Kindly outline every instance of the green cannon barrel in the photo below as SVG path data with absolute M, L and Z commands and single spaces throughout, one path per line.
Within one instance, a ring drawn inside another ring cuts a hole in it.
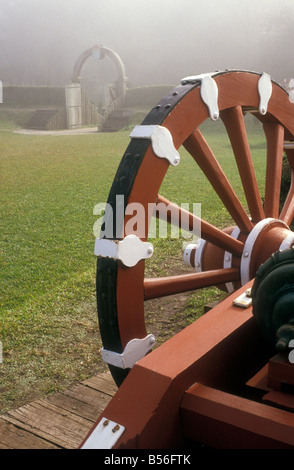
M 291 339 L 294 339 L 294 249 L 291 248 L 284 251 L 280 251 L 275 253 L 263 264 L 259 267 L 251 292 L 252 298 L 253 314 L 257 321 L 264 337 L 270 343 L 279 351 L 287 349 Z

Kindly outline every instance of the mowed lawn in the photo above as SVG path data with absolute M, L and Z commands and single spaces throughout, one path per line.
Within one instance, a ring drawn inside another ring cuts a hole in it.
M 94 205 L 107 200 L 108 192 L 123 152 L 129 141 L 128 133 L 72 136 L 32 136 L 1 132 L 0 169 L 0 223 L 1 227 L 0 246 L 0 292 L 1 339 L 3 350 L 3 362 L 0 366 L 1 386 L 1 401 L 3 406 L 13 406 L 13 400 L 34 392 L 36 387 L 45 393 L 59 388 L 64 381 L 83 378 L 89 371 L 101 368 L 95 293 L 95 266 L 93 225 L 97 217 L 93 215 Z
M 115 133 L 63 136 L 19 135 L 4 127 L 0 132 L 0 312 L 0 338 L 3 349 L 3 361 L 0 365 L 1 390 L 0 407 L 1 412 L 26 402 L 33 398 L 68 386 L 72 381 L 80 380 L 107 368 L 100 358 L 99 351 L 101 344 L 98 328 L 95 288 L 95 268 L 93 223 L 98 219 L 93 213 L 94 205 L 106 201 L 114 176 L 122 156 L 129 142 L 130 129 Z M 230 217 L 205 178 L 185 151 L 181 151 L 182 160 L 179 166 L 169 170 L 161 191 L 163 195 L 179 204 L 197 202 L 201 203 L 202 215 L 208 221 L 222 228 L 231 224 Z M 209 125 L 206 130 L 209 141 L 243 202 L 244 197 L 228 141 L 220 124 Z M 154 240 L 155 252 L 150 264 L 152 272 L 162 274 L 171 257 L 182 259 L 182 244 L 177 240 L 172 244 Z M 264 185 L 264 149 L 259 127 L 249 123 L 253 132 L 252 151 L 262 193 Z M 197 293 L 190 298 L 186 309 L 190 312 L 203 307 L 203 302 L 209 300 L 210 294 L 203 296 Z

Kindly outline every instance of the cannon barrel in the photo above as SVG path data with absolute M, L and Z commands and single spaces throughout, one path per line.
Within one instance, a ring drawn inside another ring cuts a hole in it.
M 257 321 L 266 340 L 275 346 L 278 351 L 287 349 L 290 341 L 294 338 L 294 248 L 283 251 L 279 251 L 275 253 L 263 264 L 258 269 L 251 293 L 252 297 L 253 314 Z

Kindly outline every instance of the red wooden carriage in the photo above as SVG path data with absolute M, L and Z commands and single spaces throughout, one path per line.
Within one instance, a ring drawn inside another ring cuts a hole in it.
M 226 71 L 186 78 L 148 114 L 143 123 L 132 131 L 131 140 L 118 169 L 108 200 L 111 211 L 105 215 L 105 224 L 111 219 L 114 235 L 96 240 L 95 252 L 98 257 L 97 280 L 98 315 L 103 345 L 102 353 L 119 388 L 116 394 L 81 445 L 82 448 L 110 448 L 169 449 L 199 445 L 215 448 L 294 448 L 294 365 L 291 361 L 292 317 L 292 295 L 294 280 L 292 247 L 294 235 L 290 228 L 294 213 L 294 190 L 293 181 L 294 159 L 294 107 L 287 92 L 267 75 L 241 71 Z M 196 247 L 187 247 L 185 255 L 191 265 L 191 272 L 162 278 L 145 278 L 144 270 L 149 257 L 156 256 L 148 239 L 150 219 L 149 203 L 166 204 L 185 229 L 192 230 L 198 218 L 159 194 L 168 168 L 180 164 L 179 149 L 182 145 L 199 166 L 234 221 L 234 225 L 222 230 L 201 219 L 201 243 Z M 151 351 L 155 337 L 145 329 L 144 304 L 146 300 L 207 287 L 223 285 L 228 293 L 227 297 L 203 316 L 159 347 Z M 199 128 L 206 119 L 221 120 L 225 127 L 243 186 L 248 208 L 244 207 Z M 244 118 L 245 113 L 251 113 L 263 126 L 266 144 L 265 198 L 261 198 L 252 159 Z M 132 203 L 140 203 L 144 209 L 144 234 L 139 237 L 126 231 L 131 216 L 126 209 Z M 286 153 L 292 173 L 292 183 L 282 208 L 279 208 L 283 153 Z M 124 215 L 120 225 L 112 216 L 120 209 Z M 276 343 L 276 331 L 281 335 Z

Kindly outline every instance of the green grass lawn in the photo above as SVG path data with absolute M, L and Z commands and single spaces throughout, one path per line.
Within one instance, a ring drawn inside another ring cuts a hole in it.
M 1 262 L 0 266 L 1 288 L 0 304 L 1 326 L 1 338 L 3 346 L 3 363 L 0 368 L 2 388 L 1 399 L 5 408 L 11 397 L 27 395 L 37 382 L 40 389 L 45 392 L 58 388 L 64 381 L 83 378 L 89 368 L 102 367 L 96 359 L 99 354 L 99 344 L 95 303 L 95 269 L 93 224 L 96 220 L 92 210 L 96 204 L 107 200 L 108 192 L 124 149 L 129 141 L 128 133 L 75 136 L 25 136 L 1 131 L 0 176 L 1 180 L 0 213 L 1 234 L 0 241 Z
M 100 341 L 97 318 L 95 292 L 95 268 L 93 224 L 97 218 L 92 214 L 96 203 L 105 202 L 120 160 L 129 142 L 130 129 L 115 133 L 68 136 L 39 136 L 14 134 L 10 125 L 2 122 L 0 126 L 0 260 L 0 337 L 3 347 L 3 362 L 0 366 L 1 388 L 0 408 L 2 412 L 26 402 L 33 398 L 65 387 L 75 380 L 80 380 L 105 368 L 99 356 Z M 185 151 L 181 151 L 182 158 L 179 166 L 169 170 L 161 191 L 163 195 L 178 203 L 197 202 L 202 203 L 202 214 L 205 219 L 222 228 L 231 223 L 226 211 L 195 164 Z M 242 199 L 241 187 L 227 140 L 222 135 L 221 125 L 207 126 L 207 138 Z M 152 272 L 163 274 L 170 264 L 169 258 L 182 258 L 182 243 L 178 240 L 167 242 L 159 240 L 154 242 L 156 251 L 152 261 Z M 191 322 L 215 292 L 216 288 L 191 295 L 187 302 L 187 314 Z M 257 173 L 261 174 L 264 167 L 264 151 L 261 147 L 260 129 L 250 124 L 253 132 L 252 149 Z M 261 180 L 261 192 L 265 183 Z

